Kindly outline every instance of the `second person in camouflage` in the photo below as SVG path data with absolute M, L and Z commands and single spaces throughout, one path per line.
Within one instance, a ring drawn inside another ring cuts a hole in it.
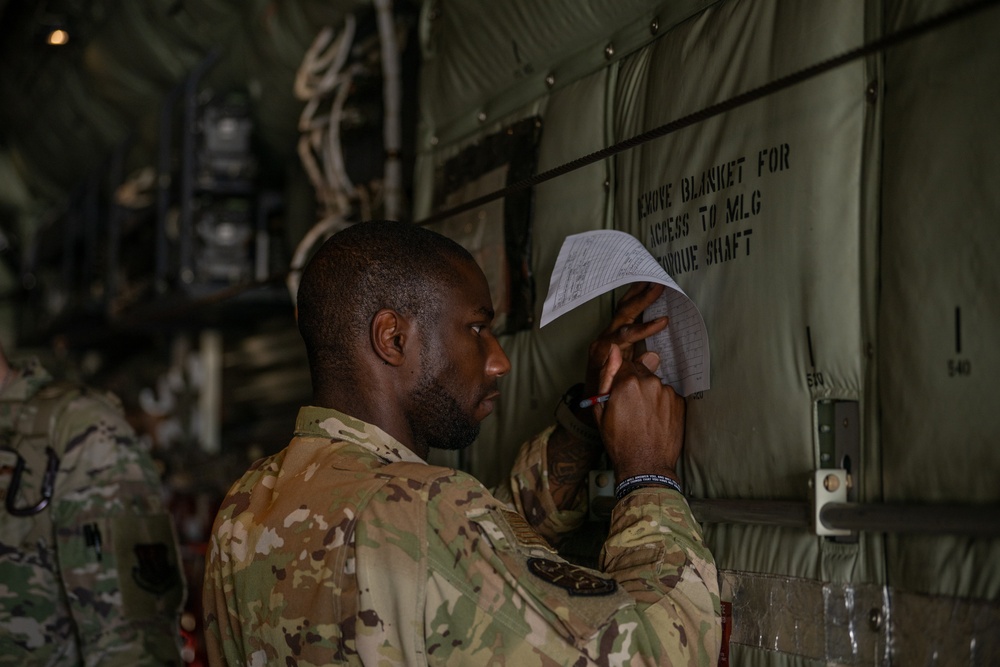
M 186 590 L 180 556 L 156 467 L 127 422 L 117 398 L 92 388 L 56 380 L 34 359 L 11 365 L 0 345 L 0 667 L 145 667 L 182 664 L 178 621 Z

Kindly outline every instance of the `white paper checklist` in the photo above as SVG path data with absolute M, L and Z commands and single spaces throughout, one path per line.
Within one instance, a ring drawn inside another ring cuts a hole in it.
M 702 317 L 696 306 L 639 241 L 628 233 L 612 230 L 597 230 L 568 236 L 562 245 L 554 267 L 547 296 L 543 305 L 540 326 L 544 326 L 563 314 L 600 295 L 626 284 L 645 281 L 662 284 L 667 287 L 662 296 L 645 311 L 644 320 L 648 321 L 665 314 L 670 322 L 664 331 L 646 340 L 646 348 L 660 354 L 661 362 L 657 375 L 682 396 L 709 389 L 710 356 L 707 333 Z

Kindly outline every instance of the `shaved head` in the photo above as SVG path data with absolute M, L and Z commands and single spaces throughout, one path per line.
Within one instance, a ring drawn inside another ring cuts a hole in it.
M 356 224 L 334 235 L 321 246 L 304 269 L 297 297 L 298 327 L 306 346 L 315 390 L 319 388 L 318 382 L 354 382 L 361 367 L 359 360 L 369 347 L 370 325 L 375 314 L 386 308 L 422 320 L 435 317 L 441 307 L 441 287 L 457 282 L 460 274 L 455 268 L 457 262 L 474 262 L 472 256 L 458 243 L 440 234 L 409 223 L 375 221 Z

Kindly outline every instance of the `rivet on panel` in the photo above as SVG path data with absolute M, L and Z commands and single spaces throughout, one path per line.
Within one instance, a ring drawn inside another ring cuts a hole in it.
M 878 98 L 878 84 L 877 80 L 869 83 L 866 89 L 866 98 L 869 103 L 875 103 Z
M 840 485 L 840 479 L 835 475 L 832 474 L 825 476 L 823 481 L 824 487 L 827 491 L 832 493 L 838 490 Z
M 604 52 L 606 59 L 612 58 L 615 52 L 614 46 L 613 44 L 609 44 L 605 47 Z
M 439 143 L 439 138 L 435 136 L 431 136 L 429 141 L 430 145 L 435 146 Z
M 487 115 L 485 111 L 481 111 L 478 115 L 477 117 L 479 122 L 482 123 L 486 121 L 487 119 Z
M 603 184 L 605 190 L 609 190 L 610 188 L 610 180 L 608 179 L 606 179 Z
M 869 625 L 872 630 L 876 632 L 880 630 L 883 624 L 884 619 L 881 608 L 874 608 L 870 610 L 868 617 Z
M 545 83 L 548 88 L 552 88 L 555 84 L 555 78 L 552 74 L 548 74 L 545 79 Z
M 656 35 L 659 30 L 659 24 L 658 19 L 654 18 L 651 22 L 649 27 L 651 35 Z

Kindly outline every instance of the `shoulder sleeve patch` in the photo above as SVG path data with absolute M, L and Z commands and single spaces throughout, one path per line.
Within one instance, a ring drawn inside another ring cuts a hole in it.
M 571 595 L 582 596 L 602 596 L 614 593 L 617 589 L 617 582 L 612 579 L 600 577 L 588 570 L 565 562 L 534 557 L 527 560 L 529 571 L 537 577 L 551 584 L 568 591 Z
M 137 516 L 126 515 L 112 519 L 113 545 L 118 565 L 118 575 L 125 614 L 130 618 L 147 618 L 155 616 L 169 616 L 177 610 L 183 602 L 184 583 L 169 517 L 165 515 Z

